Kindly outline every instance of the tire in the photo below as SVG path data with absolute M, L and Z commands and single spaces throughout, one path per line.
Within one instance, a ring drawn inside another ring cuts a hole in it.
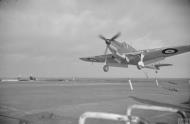
M 109 70 L 109 66 L 108 65 L 104 65 L 103 68 L 104 72 L 108 72 Z

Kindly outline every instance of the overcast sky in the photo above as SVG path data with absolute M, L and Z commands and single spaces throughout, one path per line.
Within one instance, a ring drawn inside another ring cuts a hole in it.
M 102 34 L 109 38 L 119 31 L 123 34 L 117 39 L 120 41 L 124 41 L 134 46 L 135 48 L 140 49 L 154 48 L 175 45 L 186 44 L 190 44 L 190 2 L 187 0 L 0 0 L 0 77 L 29 76 L 30 74 L 41 77 L 70 77 L 74 76 L 81 77 L 145 77 L 143 72 L 132 66 L 128 68 L 110 68 L 109 72 L 105 73 L 102 69 L 103 64 L 93 64 L 84 62 L 78 59 L 81 57 L 97 55 L 103 54 L 105 47 L 105 42 L 98 38 L 98 34 Z M 158 77 L 190 77 L 190 53 L 184 54 L 166 59 L 163 63 L 170 63 L 175 66 L 162 68 L 159 72 Z M 144 69 L 151 76 L 155 75 L 153 71 Z

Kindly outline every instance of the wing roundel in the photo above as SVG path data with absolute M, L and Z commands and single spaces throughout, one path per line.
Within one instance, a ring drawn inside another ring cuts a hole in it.
M 162 50 L 162 53 L 165 54 L 173 54 L 178 52 L 178 50 L 173 48 L 169 48 Z

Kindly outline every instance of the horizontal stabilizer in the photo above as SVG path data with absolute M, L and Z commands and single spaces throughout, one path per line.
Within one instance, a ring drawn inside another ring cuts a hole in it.
M 153 69 L 159 70 L 161 66 L 162 67 L 167 66 L 172 66 L 174 64 L 160 64 L 159 62 L 159 64 L 145 65 L 144 68 Z
M 155 64 L 155 66 L 159 67 L 164 66 L 172 66 L 174 64 Z
M 154 65 L 156 69 L 160 69 L 160 67 L 168 66 L 172 66 L 174 64 L 156 64 Z

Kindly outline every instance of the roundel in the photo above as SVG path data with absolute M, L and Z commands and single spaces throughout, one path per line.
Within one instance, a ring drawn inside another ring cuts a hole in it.
M 169 48 L 165 49 L 161 52 L 164 54 L 173 54 L 178 52 L 178 50 L 173 48 Z

